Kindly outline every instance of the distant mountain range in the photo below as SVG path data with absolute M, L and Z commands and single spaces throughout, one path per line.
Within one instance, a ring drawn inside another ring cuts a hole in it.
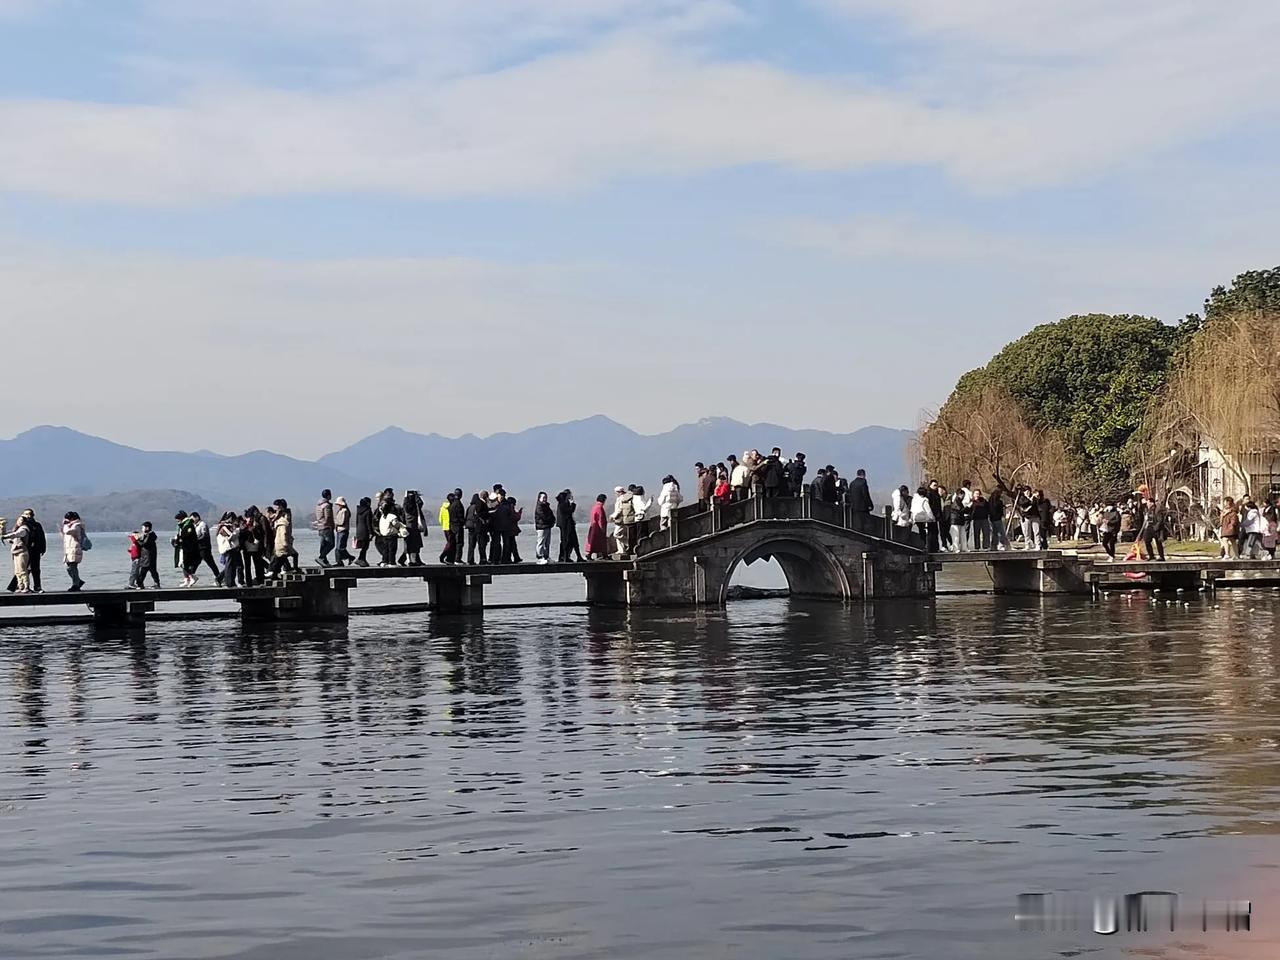
M 0 443 L 0 498 L 42 495 L 103 496 L 118 491 L 188 491 L 214 504 L 241 507 L 283 496 L 298 505 L 310 505 L 324 486 L 351 499 L 385 487 L 419 489 L 430 504 L 455 486 L 470 491 L 501 483 L 524 500 L 541 490 L 574 489 L 581 502 L 618 484 L 640 483 L 656 494 L 662 475 L 672 472 L 686 488 L 692 484 L 694 461 L 714 462 L 747 448 L 782 447 L 787 456 L 804 451 L 812 469 L 831 462 L 849 477 L 859 466 L 867 469 L 874 490 L 888 490 L 907 476 L 906 453 L 911 431 L 869 426 L 848 434 L 792 429 L 770 424 L 745 424 L 726 418 L 707 418 L 658 435 L 642 435 L 604 416 L 536 427 L 521 432 L 451 438 L 390 427 L 311 463 L 263 450 L 229 457 L 208 452 L 144 451 L 61 427 L 40 426 Z
M 0 498 L 0 517 L 8 518 L 8 525 L 11 530 L 23 509 L 31 508 L 46 527 L 48 533 L 54 533 L 66 511 L 75 510 L 80 516 L 89 531 L 125 531 L 137 529 L 143 521 L 150 520 L 161 532 L 173 528 L 173 517 L 177 511 L 198 512 L 205 520 L 216 519 L 222 512 L 215 504 L 196 494 L 182 490 L 149 490 L 145 489 L 96 495 L 50 494 Z

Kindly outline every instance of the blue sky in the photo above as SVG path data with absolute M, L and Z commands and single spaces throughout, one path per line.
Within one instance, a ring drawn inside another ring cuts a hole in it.
M 414 430 L 482 434 L 601 412 L 647 432 L 712 414 L 845 431 L 870 423 L 913 427 L 963 373 L 1036 324 L 1081 311 L 1136 312 L 1175 321 L 1238 271 L 1280 263 L 1275 240 L 1279 5 L 1247 0 L 1222 8 L 1194 1 L 1014 0 L 488 0 L 221 0 L 0 0 L 0 269 L 7 326 L 40 362 L 8 373 L 30 402 L 0 409 L 0 435 L 53 421 L 146 447 L 268 448 L 315 457 L 393 422 Z

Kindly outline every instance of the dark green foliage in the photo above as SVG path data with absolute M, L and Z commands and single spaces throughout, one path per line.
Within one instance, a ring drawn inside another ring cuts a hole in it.
M 1075 492 L 1086 495 L 1108 493 L 1128 488 L 1130 467 L 1123 448 L 1142 421 L 1149 398 L 1164 385 L 1169 360 L 1187 330 L 1141 316 L 1092 314 L 1074 316 L 1039 326 L 1007 346 L 983 368 L 966 374 L 958 383 L 953 398 L 986 379 L 996 382 L 1019 401 L 1030 424 L 1056 430 L 1065 445 L 1075 478 Z
M 1280 266 L 1271 269 L 1245 272 L 1236 277 L 1230 288 L 1215 286 L 1205 304 L 1205 321 L 1211 321 L 1217 317 L 1229 314 L 1241 309 L 1280 311 Z

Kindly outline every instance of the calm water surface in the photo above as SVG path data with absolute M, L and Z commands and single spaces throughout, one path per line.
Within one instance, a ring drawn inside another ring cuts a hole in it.
M 353 618 L 349 627 L 243 629 L 235 620 L 151 624 L 144 638 L 95 636 L 88 627 L 9 628 L 0 633 L 0 958 L 200 958 L 758 958 L 1134 956 L 1279 957 L 1280 863 L 1280 645 L 1274 635 L 1280 605 L 1270 593 L 1164 605 L 1140 599 L 1025 601 L 969 597 L 853 608 L 772 601 L 736 604 L 724 613 L 634 613 L 563 609 L 490 611 L 483 620 L 412 614 Z M 1154 888 L 1255 901 L 1255 932 L 1209 939 L 1191 930 L 1161 937 L 1021 934 L 1012 929 L 1016 893 L 1037 890 L 1116 894 Z

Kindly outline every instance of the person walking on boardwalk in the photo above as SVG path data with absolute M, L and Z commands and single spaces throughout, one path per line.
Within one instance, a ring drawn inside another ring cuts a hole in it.
M 466 511 L 464 522 L 467 533 L 467 565 L 484 565 L 488 563 L 489 519 L 489 510 L 486 496 L 481 493 L 474 493 Z
M 854 478 L 849 484 L 848 499 L 850 510 L 854 518 L 853 522 L 856 528 L 864 530 L 870 530 L 870 517 L 875 508 L 870 492 L 865 469 L 859 468 Z
M 334 502 L 333 512 L 335 540 L 335 560 L 338 566 L 344 566 L 354 561 L 355 557 L 347 549 L 350 535 L 351 517 L 351 512 L 344 497 L 338 496 Z
M 214 575 L 216 584 L 221 587 L 223 581 L 223 570 L 213 558 L 213 546 L 209 527 L 198 512 L 193 511 L 190 516 L 194 523 L 200 560 L 208 566 Z
M 85 584 L 78 572 L 80 564 L 83 560 L 85 549 L 90 545 L 81 520 L 77 512 L 70 511 L 65 514 L 61 529 L 64 551 L 64 561 L 71 583 L 68 592 L 79 592 Z
M 615 489 L 615 503 L 611 518 L 614 524 L 614 537 L 617 553 L 624 557 L 629 555 L 631 529 L 635 521 L 634 493 L 618 485 Z
M 803 495 L 804 479 L 807 472 L 806 458 L 804 452 L 797 452 L 787 466 L 788 496 L 799 498 Z
M 550 504 L 548 494 L 543 491 L 538 494 L 535 506 L 534 521 L 536 536 L 535 561 L 540 565 L 544 565 L 550 562 L 550 553 L 551 535 L 556 526 L 556 519 L 555 514 Z
M 465 529 L 466 507 L 463 502 L 463 492 L 461 488 L 455 488 L 453 492 L 453 499 L 449 504 L 449 510 L 451 522 L 451 528 L 455 533 L 455 541 L 453 555 L 454 564 L 463 564 L 465 548 Z
M 142 548 L 138 531 L 129 532 L 127 547 L 130 560 L 130 572 L 128 582 L 128 589 L 144 589 L 143 579 L 144 573 Z
M 42 593 L 41 576 L 41 558 L 47 550 L 46 534 L 43 527 L 36 518 L 33 509 L 23 509 L 17 525 L 26 529 L 24 537 L 26 560 L 28 592 Z M 8 585 L 8 592 L 15 592 L 18 587 L 17 573 Z
M 335 533 L 336 525 L 331 491 L 326 488 L 321 493 L 320 498 L 316 505 L 312 527 L 319 533 L 319 547 L 317 561 L 321 567 L 331 566 L 328 554 L 335 549 L 336 537 Z
M 355 534 L 354 545 L 358 552 L 353 565 L 363 567 L 368 567 L 367 553 L 371 544 L 376 527 L 371 497 L 363 497 L 358 501 L 355 519 Z
M 705 511 L 709 509 L 713 497 L 716 480 L 715 472 L 707 468 L 700 460 L 695 465 L 695 486 L 699 511 Z
M 929 487 L 921 485 L 917 490 L 911 501 L 911 521 L 915 526 L 918 534 L 925 543 L 927 552 L 938 552 L 939 547 L 938 522 L 932 508 Z
M 1010 549 L 1005 524 L 1005 501 L 1001 491 L 998 487 L 987 500 L 987 510 L 990 526 L 990 547 L 996 551 Z
M 1100 519 L 1100 533 L 1101 543 L 1108 558 L 1113 562 L 1116 558 L 1116 546 L 1119 538 L 1122 516 L 1117 504 L 1111 503 L 1102 513 Z
M 245 578 L 248 585 L 259 586 L 264 583 L 272 535 L 267 525 L 265 517 L 256 505 L 251 505 L 245 509 L 243 521 L 243 532 L 241 540 L 244 552 Z
M 424 507 L 425 503 L 417 490 L 407 490 L 402 507 L 401 520 L 403 528 L 404 552 L 398 561 L 400 566 L 411 565 L 422 565 L 421 553 L 426 527 Z
M 586 553 L 589 560 L 606 559 L 608 554 L 607 539 L 607 516 L 605 506 L 607 499 L 606 494 L 599 494 L 593 507 L 590 518 L 586 543 Z
M 1033 495 L 1038 505 L 1038 542 L 1040 550 L 1047 550 L 1049 537 L 1052 528 L 1052 521 L 1054 513 L 1054 508 L 1051 501 L 1042 489 L 1037 489 Z
M 781 449 L 775 446 L 760 465 L 757 471 L 763 494 L 766 498 L 775 498 L 782 495 L 785 488 L 786 470 L 781 458 Z
M 716 471 L 716 484 L 713 490 L 713 503 L 720 505 L 730 504 L 733 495 L 730 480 L 730 472 L 725 464 L 718 464 Z
M 266 579 L 273 579 L 281 576 L 288 566 L 290 545 L 289 520 L 287 513 L 279 507 L 279 500 L 268 506 L 266 515 L 271 531 L 271 561 Z
M 519 564 L 523 562 L 518 549 L 518 538 L 521 534 L 520 524 L 523 518 L 523 510 L 515 498 L 508 498 L 508 502 L 511 513 L 510 534 L 509 544 L 504 546 L 504 551 L 507 558 L 504 562 L 515 563 Z
M 1017 518 L 1020 522 L 1023 539 L 1023 550 L 1032 550 L 1036 549 L 1039 533 L 1039 506 L 1034 502 L 1031 488 L 1023 486 L 1018 492 L 1014 506 Z
M 183 576 L 182 587 L 193 587 L 198 581 L 197 571 L 201 560 L 199 546 L 195 528 L 195 521 L 184 511 L 179 510 L 175 515 L 177 525 L 173 541 L 174 546 L 178 549 Z
M 1245 494 L 1241 525 L 1244 535 L 1244 543 L 1241 553 L 1242 558 L 1250 560 L 1261 559 L 1261 540 L 1263 529 L 1263 519 L 1262 514 L 1251 495 Z
M 1219 535 L 1220 547 L 1220 558 L 1227 559 L 1238 559 L 1240 555 L 1238 539 L 1240 526 L 1240 519 L 1237 505 L 1233 498 L 1225 497 L 1221 506 Z
M 913 499 L 907 484 L 902 484 L 891 494 L 891 518 L 894 525 L 899 528 L 910 528 L 912 524 L 911 504 Z
M 150 521 L 146 521 L 141 525 L 140 536 L 140 544 L 142 551 L 142 565 L 139 578 L 139 588 L 143 585 L 142 580 L 149 574 L 156 589 L 161 586 L 158 574 L 158 537 Z
M 958 553 L 967 552 L 970 548 L 970 524 L 969 508 L 965 505 L 964 494 L 960 489 L 951 497 L 949 517 L 951 549 Z
M 455 564 L 455 549 L 457 541 L 463 531 L 454 527 L 454 517 L 452 508 L 456 499 L 454 492 L 449 492 L 440 507 L 438 513 L 438 523 L 441 528 L 445 542 L 438 559 L 440 563 L 449 564 Z
M 992 530 L 990 522 L 989 503 L 981 489 L 972 489 L 970 496 L 970 517 L 971 547 L 975 550 L 983 551 L 992 549 Z
M 379 540 L 378 545 L 381 557 L 379 567 L 395 567 L 399 544 L 399 539 L 404 526 L 399 515 L 399 509 L 393 499 L 384 498 L 380 504 L 377 529 Z
M 556 523 L 559 533 L 559 562 L 564 563 L 570 562 L 575 557 L 578 562 L 582 562 L 584 558 L 580 545 L 576 527 L 576 504 L 569 488 L 558 493 L 556 500 Z
M 683 502 L 683 498 L 678 482 L 673 475 L 668 474 L 663 480 L 663 484 L 658 497 L 660 524 L 661 529 L 665 530 L 670 528 L 672 515 L 677 511 Z
M 649 511 L 653 505 L 653 499 L 647 496 L 642 485 L 630 485 L 629 490 L 633 496 L 633 504 L 636 524 L 642 524 L 648 517 Z
M 10 592 L 24 594 L 32 591 L 30 581 L 30 557 L 31 527 L 24 511 L 13 531 L 3 534 L 2 539 L 10 544 L 10 552 L 13 568 L 13 579 Z
M 246 579 L 245 575 L 244 552 L 242 544 L 245 532 L 245 526 L 240 517 L 231 511 L 226 511 L 221 517 L 215 530 L 214 539 L 222 564 L 221 584 L 232 588 L 245 585 Z
M 277 511 L 285 515 L 286 519 L 287 559 L 289 569 L 295 572 L 299 572 L 300 568 L 298 552 L 295 547 L 294 530 L 292 511 L 285 499 L 281 498 L 274 501 Z
M 1146 548 L 1148 556 L 1151 560 L 1165 561 L 1164 541 L 1165 537 L 1166 515 L 1165 509 L 1149 496 L 1144 501 L 1145 508 L 1141 533 L 1141 537 Z
M 736 455 L 730 454 L 726 459 L 728 469 L 732 500 L 736 501 L 746 499 L 749 493 L 750 473 L 745 464 L 738 461 Z M 744 457 L 749 454 L 744 453 Z

